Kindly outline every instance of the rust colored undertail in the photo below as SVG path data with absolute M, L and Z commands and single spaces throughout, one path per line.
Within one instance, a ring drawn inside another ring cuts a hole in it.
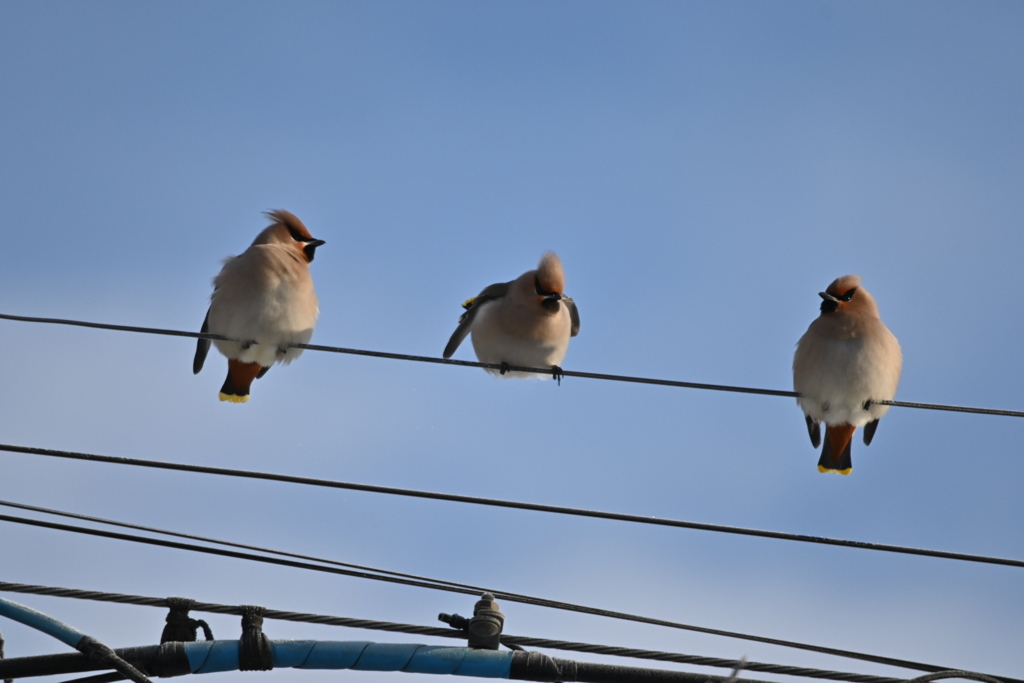
M 219 395 L 220 400 L 238 403 L 246 402 L 249 396 L 251 383 L 259 376 L 264 369 L 259 363 L 245 363 L 232 359 L 228 359 L 228 373 Z
M 852 470 L 851 452 L 852 448 L 852 438 L 856 428 L 852 425 L 845 424 L 841 425 L 827 425 L 826 433 L 818 468 L 820 472 L 837 472 L 841 474 L 849 474 Z

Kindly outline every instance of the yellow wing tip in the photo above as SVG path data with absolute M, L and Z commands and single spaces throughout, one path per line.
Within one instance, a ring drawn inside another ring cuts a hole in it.
M 821 465 L 818 465 L 818 471 L 822 473 L 827 473 L 831 472 L 843 475 L 848 475 L 852 472 L 852 468 L 848 468 L 840 470 L 827 468 Z
M 463 301 L 462 307 L 468 310 L 479 297 L 473 297 L 469 299 L 467 299 L 464 303 Z
M 242 396 L 234 395 L 230 395 L 222 392 L 218 394 L 220 400 L 225 402 L 240 403 L 246 403 L 249 399 L 249 395 Z

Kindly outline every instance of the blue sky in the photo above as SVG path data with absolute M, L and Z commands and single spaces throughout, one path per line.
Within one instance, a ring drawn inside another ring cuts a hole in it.
M 564 368 L 789 390 L 792 348 L 818 311 L 818 292 L 840 274 L 859 273 L 904 350 L 900 399 L 1021 409 L 1021 317 L 1017 302 L 1024 242 L 1024 6 L 1017 3 L 658 2 L 70 3 L 2 2 L 0 11 L 0 196 L 6 228 L 0 258 L 0 312 L 198 330 L 221 258 L 245 250 L 273 208 L 293 210 L 325 244 L 312 267 L 322 311 L 313 343 L 439 356 L 469 295 L 532 268 L 546 249 L 558 251 L 583 321 Z M 1019 558 L 1024 557 L 1022 420 L 892 409 L 868 449 L 855 441 L 851 477 L 823 476 L 793 400 L 571 380 L 562 383 L 498 381 L 477 370 L 313 353 L 266 375 L 243 407 L 216 401 L 224 370 L 219 355 L 193 377 L 189 340 L 3 322 L 0 370 L 0 442 L 269 471 Z M 1 498 L 708 626 L 1005 674 L 1024 672 L 1021 570 L 335 491 L 0 454 Z M 439 613 L 472 609 L 467 598 L 3 525 L 3 579 L 427 624 Z M 503 603 L 509 633 L 898 675 L 904 672 L 758 645 Z M 156 642 L 164 615 L 152 609 L 16 597 L 119 647 Z M 399 636 L 270 622 L 271 637 L 402 640 Z M 59 651 L 60 645 L 5 622 L 8 656 Z M 401 674 L 269 674 L 374 681 L 406 680 Z M 236 637 L 236 620 L 212 617 L 215 635 Z

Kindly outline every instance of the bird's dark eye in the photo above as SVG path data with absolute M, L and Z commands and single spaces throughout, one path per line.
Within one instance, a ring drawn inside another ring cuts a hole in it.
M 308 238 L 302 235 L 298 230 L 291 226 L 288 227 L 289 232 L 293 239 L 300 242 L 308 242 L 312 241 L 312 238 Z
M 854 295 L 857 290 L 857 287 L 851 289 L 842 296 L 837 297 L 840 301 L 847 302 L 851 301 Z
M 538 276 L 535 276 L 535 290 L 538 295 L 546 297 L 551 296 L 554 292 L 544 290 L 540 284 Z

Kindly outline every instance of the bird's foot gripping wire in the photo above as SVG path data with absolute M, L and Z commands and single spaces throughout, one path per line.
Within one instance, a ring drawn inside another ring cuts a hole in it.
M 563 371 L 561 367 L 557 365 L 552 365 L 552 373 L 553 377 L 560 387 L 561 379 L 565 376 Z
M 499 371 L 500 375 L 504 375 L 509 371 L 510 367 L 508 363 L 504 361 L 502 361 L 500 365 L 500 367 Z

